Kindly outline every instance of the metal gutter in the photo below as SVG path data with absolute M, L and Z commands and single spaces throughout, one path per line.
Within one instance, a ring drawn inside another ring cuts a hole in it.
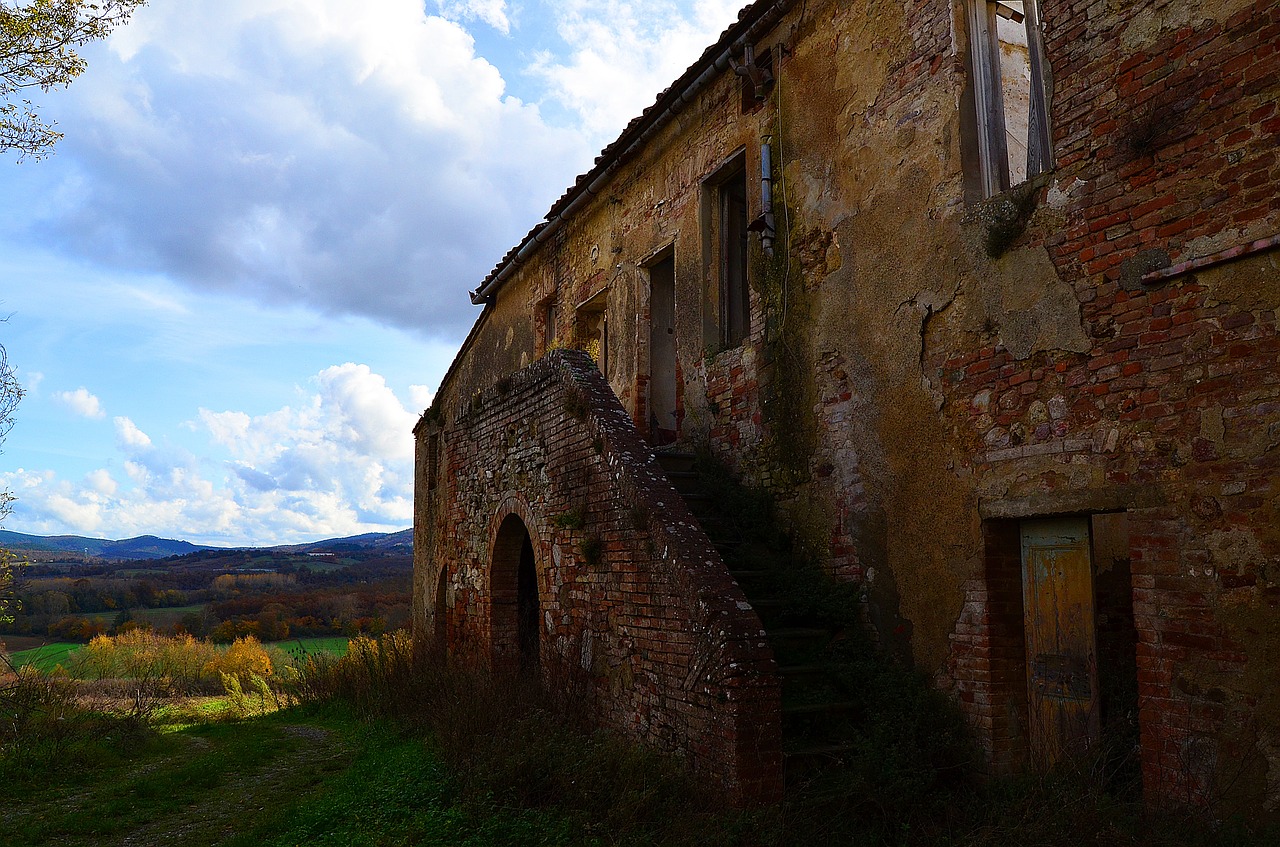
M 570 217 L 603 188 L 631 155 L 638 151 L 676 116 L 713 80 L 730 68 L 733 56 L 769 28 L 773 27 L 794 4 L 796 0 L 760 0 L 743 11 L 737 23 L 668 89 L 660 95 L 655 104 L 624 130 L 617 140 L 605 148 L 592 170 L 578 180 L 552 208 L 545 220 L 528 233 L 519 246 L 509 253 L 470 296 L 473 304 L 480 305 L 486 302 L 500 287 L 536 250 L 538 246 L 554 236 Z

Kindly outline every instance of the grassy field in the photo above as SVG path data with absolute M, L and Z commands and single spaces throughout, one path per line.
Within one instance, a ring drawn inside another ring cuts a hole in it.
M 128 610 L 134 619 L 146 621 L 156 627 L 163 627 L 172 626 L 180 621 L 186 614 L 198 614 L 205 608 L 202 603 L 176 607 L 152 608 L 140 608 Z M 120 611 L 86 613 L 82 615 L 85 619 L 96 622 L 105 627 L 111 626 L 119 615 Z
M 45 673 L 52 671 L 56 665 L 66 666 L 70 655 L 84 645 L 77 643 L 56 642 L 14 652 L 9 655 L 9 660 L 16 669 L 30 664 Z M 309 655 L 324 653 L 341 656 L 347 652 L 348 639 L 344 637 L 313 637 L 287 640 L 273 644 L 291 654 L 304 653 Z
M 344 637 L 309 637 L 291 639 L 276 643 L 276 646 L 292 654 L 300 651 L 310 655 L 321 653 L 327 653 L 337 656 L 345 655 L 348 649 L 348 639 Z
M 79 767 L 38 768 L 28 772 L 0 766 L 6 789 L 0 801 L 0 843 L 36 847 L 53 845 L 163 844 L 283 847 L 304 844 L 314 847 L 393 847 L 397 845 L 592 845 L 605 843 L 589 834 L 581 822 L 562 812 L 503 808 L 492 802 L 463 801 L 449 774 L 424 743 L 385 728 L 372 727 L 334 710 L 292 710 L 236 723 L 200 722 L 150 736 L 111 740 Z
M 58 663 L 65 666 L 69 655 L 84 645 L 77 643 L 55 642 L 41 646 L 18 651 L 9 655 L 9 660 L 16 669 L 29 665 L 33 665 L 42 672 L 49 673 Z

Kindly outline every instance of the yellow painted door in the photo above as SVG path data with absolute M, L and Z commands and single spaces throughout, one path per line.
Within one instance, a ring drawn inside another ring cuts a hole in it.
M 1042 766 L 1051 765 L 1065 756 L 1081 753 L 1099 738 L 1099 722 L 1093 570 L 1091 565 L 1089 519 L 1083 517 L 1022 522 L 1021 535 L 1030 733 L 1032 756 Z

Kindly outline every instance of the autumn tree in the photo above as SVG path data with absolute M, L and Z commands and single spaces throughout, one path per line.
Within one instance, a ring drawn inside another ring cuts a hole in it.
M 35 105 L 25 95 L 34 89 L 46 92 L 54 88 L 67 86 L 86 68 L 86 61 L 75 51 L 87 43 L 103 38 L 126 21 L 147 0 L 0 0 L 0 151 L 16 150 L 21 158 L 31 156 L 38 159 L 49 154 L 61 134 L 37 114 Z

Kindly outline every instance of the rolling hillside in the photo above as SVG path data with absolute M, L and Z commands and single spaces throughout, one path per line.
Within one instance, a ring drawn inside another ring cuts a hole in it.
M 0 530 L 0 546 L 14 551 L 67 553 L 80 554 L 110 560 L 154 560 L 201 551 L 227 549 L 152 536 L 143 536 L 121 540 L 114 540 L 76 536 L 38 536 Z M 294 552 L 338 552 L 369 549 L 390 552 L 409 552 L 412 548 L 412 528 L 392 533 L 370 533 L 303 544 L 247 549 L 284 550 Z

